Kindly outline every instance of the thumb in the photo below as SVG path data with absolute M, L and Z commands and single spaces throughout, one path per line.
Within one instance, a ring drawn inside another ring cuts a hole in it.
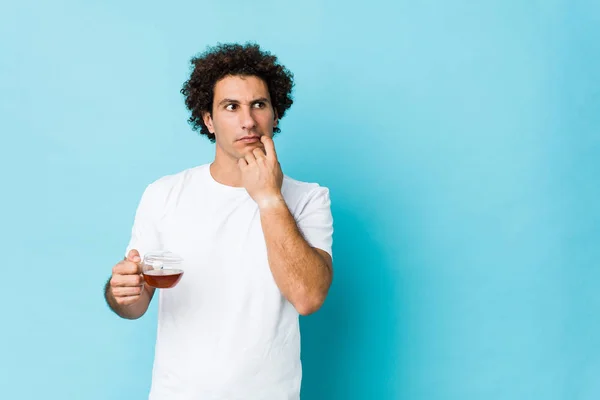
M 137 263 L 141 261 L 141 259 L 138 250 L 134 249 L 132 249 L 128 252 L 127 259 L 130 261 Z

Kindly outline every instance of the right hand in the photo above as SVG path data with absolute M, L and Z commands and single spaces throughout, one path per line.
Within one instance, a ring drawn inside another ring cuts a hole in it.
M 118 304 L 125 306 L 133 304 L 139 300 L 144 289 L 144 280 L 142 274 L 141 259 L 138 251 L 132 248 L 124 260 L 115 265 L 112 270 L 112 275 L 110 281 L 110 289 L 113 296 Z

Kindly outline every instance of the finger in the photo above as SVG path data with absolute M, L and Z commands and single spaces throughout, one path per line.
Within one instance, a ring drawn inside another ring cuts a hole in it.
M 136 263 L 141 261 L 141 260 L 139 252 L 135 249 L 131 249 L 128 253 L 127 258 L 127 260 Z
M 125 275 L 140 274 L 142 271 L 141 265 L 130 261 L 120 261 L 113 269 L 113 275 Z
M 261 141 L 263 144 L 265 148 L 266 157 L 269 159 L 277 159 L 277 156 L 274 145 L 274 141 L 269 137 L 265 135 L 261 135 Z
M 247 160 L 246 162 L 245 158 L 241 158 L 239 159 L 238 160 L 238 166 L 241 168 L 247 167 L 248 165 Z
M 130 305 L 135 303 L 139 300 L 141 296 L 140 295 L 137 295 L 133 296 L 115 297 L 116 302 L 120 305 L 125 306 Z
M 112 287 L 132 287 L 141 286 L 144 281 L 141 275 L 137 274 L 132 275 L 114 275 L 111 279 L 110 283 Z
M 144 287 L 140 286 L 136 286 L 138 287 L 116 287 L 112 288 L 112 293 L 115 298 L 120 297 L 132 296 L 136 296 L 140 295 Z
M 122 261 L 113 267 L 113 275 L 126 275 L 137 274 L 141 273 L 141 265 L 130 261 Z
M 256 162 L 256 159 L 252 153 L 248 153 L 245 155 L 245 159 L 248 165 L 250 165 Z
M 257 160 L 260 158 L 265 158 L 266 156 L 265 152 L 260 148 L 255 148 L 252 152 L 254 156 Z

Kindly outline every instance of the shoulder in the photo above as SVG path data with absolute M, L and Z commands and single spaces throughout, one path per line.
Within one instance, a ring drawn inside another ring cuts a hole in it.
M 202 165 L 185 169 L 176 173 L 165 175 L 151 182 L 148 186 L 153 188 L 153 190 L 160 191 L 170 190 L 175 187 L 186 183 L 199 175 L 208 168 L 209 164 Z
M 168 174 L 158 178 L 146 185 L 143 197 L 146 201 L 153 203 L 155 205 L 163 205 L 168 202 L 170 198 L 177 197 L 189 183 L 199 178 L 209 165 L 208 164 L 192 167 L 172 174 Z
M 303 197 L 316 194 L 317 193 L 329 193 L 329 189 L 315 182 L 309 182 L 297 180 L 286 175 L 285 175 L 283 181 L 282 190 L 285 196 L 286 194 L 291 197 Z
M 317 203 L 329 207 L 330 203 L 330 195 L 329 188 L 318 183 L 314 182 L 308 182 L 297 180 L 288 176 L 284 176 L 282 188 L 282 193 L 288 204 L 294 209 L 300 211 L 310 204 Z

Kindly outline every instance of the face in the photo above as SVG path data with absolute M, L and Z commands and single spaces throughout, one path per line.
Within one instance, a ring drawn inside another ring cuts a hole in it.
M 216 83 L 214 91 L 213 111 L 212 116 L 206 112 L 204 116 L 204 121 L 210 132 L 216 135 L 217 156 L 226 156 L 236 161 L 257 147 L 264 147 L 259 139 L 261 135 L 273 136 L 273 128 L 277 126 L 277 116 L 272 105 L 267 85 L 262 79 L 252 76 L 227 76 Z

